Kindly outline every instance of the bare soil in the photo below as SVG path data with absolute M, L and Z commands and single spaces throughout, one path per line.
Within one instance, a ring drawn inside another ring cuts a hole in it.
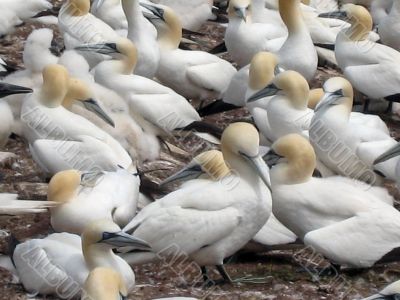
M 167 261 L 133 268 L 137 279 L 137 285 L 135 290 L 128 299 L 150 299 L 171 296 L 189 296 L 205 299 L 245 299 L 249 300 L 268 299 L 358 299 L 376 292 L 384 286 L 400 277 L 400 263 L 393 263 L 359 271 L 345 271 L 334 275 L 318 277 L 318 271 L 312 263 L 318 263 L 322 266 L 327 265 L 323 258 L 301 249 L 264 252 L 257 254 L 242 254 L 231 258 L 226 268 L 233 279 L 248 276 L 262 278 L 262 283 L 244 283 L 217 285 L 210 288 L 204 288 L 200 279 L 200 270 L 191 266 L 182 256 L 173 264 Z M 32 159 L 27 145 L 20 137 L 10 139 L 6 150 L 17 155 L 16 161 L 12 165 L 0 167 L 0 192 L 14 192 L 19 194 L 21 199 L 46 200 L 47 180 Z M 11 233 L 20 241 L 36 237 L 42 237 L 52 232 L 48 212 L 44 214 L 17 216 L 0 216 L 0 253 L 8 255 L 8 237 Z M 164 149 L 160 160 L 144 164 L 140 169 L 146 173 L 146 177 L 155 182 L 166 177 L 190 160 L 192 156 L 212 146 L 192 136 L 173 141 L 191 155 L 179 155 Z M 24 41 L 31 31 L 44 26 L 34 21 L 29 21 L 16 29 L 15 33 L 0 39 L 0 55 L 18 68 L 23 68 L 22 55 Z M 0 268 L 0 300 L 19 299 L 27 299 L 28 296 L 21 285 L 13 283 L 10 273 Z M 199 42 L 198 48 L 205 50 L 210 49 L 223 40 L 223 29 L 210 22 L 201 29 L 204 36 L 188 36 Z M 206 118 L 222 128 L 233 121 L 250 119 L 248 112 L 244 108 L 236 111 Z M 320 69 L 311 87 L 320 87 L 322 82 L 328 78 L 340 74 L 338 70 L 324 67 Z M 381 115 L 390 127 L 395 138 L 400 139 L 400 123 L 390 115 Z M 62 39 L 56 27 L 51 26 L 55 33 L 54 43 L 62 50 Z M 396 198 L 400 201 L 400 192 L 391 184 L 386 185 Z M 217 272 L 210 267 L 211 278 L 219 279 Z M 52 297 L 43 297 L 37 296 L 33 299 L 57 299 Z M 55 5 L 60 5 L 61 1 L 53 1 Z M 229 60 L 228 54 L 223 57 Z

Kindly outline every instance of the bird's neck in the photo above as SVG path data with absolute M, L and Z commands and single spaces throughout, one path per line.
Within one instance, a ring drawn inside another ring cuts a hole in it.
M 309 181 L 313 173 L 316 166 L 316 161 L 315 154 L 306 153 L 300 156 L 300 155 L 295 158 L 288 159 L 288 162 L 280 164 L 272 168 L 270 172 L 272 184 L 290 184 L 288 185 L 296 184 L 300 184 Z M 300 151 L 296 154 L 302 154 Z
M 352 25 L 345 31 L 345 35 L 349 40 L 354 41 L 363 41 L 368 39 L 369 34 L 372 29 L 373 23 L 372 18 L 369 16 L 363 16 L 365 17 L 359 19 L 353 20 Z
M 138 1 L 136 0 L 123 0 L 122 3 L 122 7 L 127 19 L 128 23 L 128 34 L 130 35 L 139 30 L 140 30 L 140 26 L 142 23 L 144 19 L 144 17 Z
M 62 102 L 64 98 L 64 95 L 60 93 L 57 89 L 51 88 L 46 85 L 44 85 L 41 90 L 40 93 L 40 103 L 50 108 L 54 108 L 59 107 Z
M 292 35 L 304 30 L 308 30 L 302 16 L 300 8 L 300 4 L 299 0 L 279 0 L 279 11 L 282 19 L 288 29 L 289 37 Z
M 83 253 L 85 260 L 87 266 L 90 271 L 98 267 L 104 267 L 115 268 L 116 260 L 116 256 L 109 247 L 102 245 L 98 244 L 98 245 L 83 246 Z
M 107 61 L 102 62 L 102 70 L 106 69 L 109 74 L 115 73 L 118 74 L 125 75 L 129 75 L 133 73 L 136 64 L 136 60 L 131 57 L 125 56 L 124 58 Z
M 67 95 L 64 99 L 62 103 L 62 106 L 67 109 L 70 110 L 72 107 L 73 103 L 75 99 L 72 97 Z
M 84 16 L 88 14 L 90 10 L 90 5 L 89 1 L 81 1 L 73 2 L 75 1 L 70 1 L 66 3 L 62 10 L 62 13 L 66 13 L 71 16 L 75 17 Z
M 161 48 L 166 49 L 173 50 L 178 49 L 182 36 L 182 26 L 180 22 L 177 18 L 169 18 L 172 20 L 167 21 L 168 28 L 162 29 L 158 31 L 158 41 L 161 47 Z

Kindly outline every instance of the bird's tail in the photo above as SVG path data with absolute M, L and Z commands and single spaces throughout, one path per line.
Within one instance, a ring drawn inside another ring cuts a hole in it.
M 198 112 L 201 117 L 203 117 L 228 111 L 240 108 L 238 106 L 224 102 L 221 98 L 199 109 Z
M 178 129 L 180 130 L 187 131 L 191 131 L 196 135 L 201 138 L 215 144 L 220 144 L 220 140 L 222 135 L 223 130 L 216 126 L 212 124 L 202 121 L 195 121 L 183 128 Z
M 35 213 L 41 213 L 46 212 L 49 207 L 53 207 L 57 205 L 55 202 L 49 201 L 45 201 L 23 200 L 17 200 L 16 195 L 12 194 L 2 194 L 0 197 L 0 215 L 19 215 Z

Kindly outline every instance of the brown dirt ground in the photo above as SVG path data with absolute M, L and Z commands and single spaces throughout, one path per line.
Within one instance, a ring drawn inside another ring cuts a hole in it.
M 128 299 L 148 299 L 171 296 L 190 296 L 205 299 L 245 299 L 249 300 L 268 299 L 357 299 L 375 292 L 390 282 L 399 279 L 400 264 L 396 263 L 388 264 L 357 272 L 343 272 L 336 276 L 327 276 L 313 280 L 309 273 L 305 272 L 305 267 L 310 270 L 311 266 L 304 257 L 296 260 L 295 250 L 265 252 L 255 255 L 243 255 L 235 257 L 227 266 L 228 272 L 235 278 L 246 276 L 255 276 L 262 277 L 264 282 L 257 284 L 248 284 L 221 285 L 205 290 L 197 279 L 199 275 L 199 269 L 189 267 L 189 263 L 183 260 L 171 266 L 168 262 L 146 265 L 134 268 L 137 279 L 137 286 L 134 293 Z M 27 146 L 19 137 L 9 140 L 6 150 L 17 154 L 17 160 L 10 166 L 2 166 L 0 172 L 0 192 L 18 192 L 21 199 L 45 199 L 47 186 L 46 179 L 32 159 Z M 17 239 L 22 240 L 34 237 L 42 237 L 51 232 L 48 213 L 34 215 L 16 216 L 0 216 L 0 253 L 8 254 L 7 234 L 13 233 Z M 0 40 L 0 55 L 19 68 L 23 68 L 22 59 L 23 42 L 32 30 L 43 26 L 36 22 L 30 21 L 17 28 L 14 33 Z M 142 166 L 142 170 L 147 171 L 147 177 L 156 182 L 166 177 L 191 158 L 170 153 L 165 149 L 160 160 Z M 27 299 L 27 295 L 21 285 L 12 283 L 11 276 L 6 270 L 0 269 L 0 299 Z M 210 49 L 222 40 L 223 30 L 208 22 L 201 30 L 204 36 L 192 36 L 192 38 L 199 41 L 201 49 Z M 227 113 L 207 118 L 222 128 L 233 121 L 250 119 L 245 108 L 231 113 Z M 179 141 L 179 146 L 192 155 L 196 154 L 211 146 L 192 136 Z M 316 79 L 311 85 L 318 88 L 324 80 L 338 74 L 337 70 L 323 67 L 319 69 Z M 392 131 L 394 137 L 400 139 L 400 129 L 398 121 L 387 115 L 382 115 Z M 55 26 L 55 41 L 62 49 L 62 40 Z M 400 199 L 399 191 L 388 183 L 391 193 Z M 213 269 L 209 272 L 213 278 L 219 278 Z M 35 299 L 56 299 L 51 297 L 35 297 Z M 53 1 L 57 6 L 62 1 Z M 316 276 L 318 271 L 310 272 Z

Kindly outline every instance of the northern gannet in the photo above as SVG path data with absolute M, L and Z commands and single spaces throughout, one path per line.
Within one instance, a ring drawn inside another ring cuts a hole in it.
M 310 125 L 309 134 L 310 141 L 314 147 L 318 157 L 326 166 L 338 174 L 368 182 L 372 184 L 381 184 L 382 179 L 381 174 L 390 179 L 395 180 L 395 165 L 393 161 L 384 163 L 379 166 L 381 171 L 380 175 L 373 172 L 373 162 L 378 156 L 393 146 L 396 142 L 388 133 L 380 129 L 367 126 L 362 122 L 351 122 L 351 113 L 353 101 L 353 90 L 351 84 L 344 78 L 337 77 L 329 80 L 324 84 L 324 88 L 325 96 L 317 106 Z
M 373 42 L 368 39 L 368 35 L 372 29 L 373 22 L 368 10 L 361 6 L 350 4 L 343 6 L 343 10 L 337 13 L 339 17 L 345 18 L 351 23 L 351 27 L 343 30 L 338 34 L 335 46 L 335 53 L 338 64 L 345 76 L 357 90 L 363 93 L 371 99 L 385 99 L 391 101 L 399 101 L 400 87 L 400 52 L 384 45 Z M 334 16 L 334 14 L 327 14 L 327 16 Z
M 241 249 L 262 227 L 268 220 L 270 213 L 270 194 L 264 183 L 269 185 L 268 170 L 259 153 L 259 140 L 258 133 L 254 127 L 247 123 L 233 123 L 225 130 L 222 137 L 222 151 L 226 164 L 232 169 L 232 175 L 225 177 L 223 181 L 197 180 L 191 181 L 178 190 L 145 207 L 123 230 L 138 237 L 146 237 L 154 252 L 142 254 L 138 253 L 124 258 L 132 264 L 137 264 L 156 259 L 161 256 L 171 254 L 173 250 L 169 245 L 176 245 L 182 253 L 188 256 L 200 266 L 204 276 L 206 271 L 205 266 L 211 266 L 216 265 L 224 280 L 232 282 L 223 267 L 223 259 Z
M 269 162 L 275 162 L 270 171 L 273 202 L 273 213 L 280 221 L 302 239 L 306 245 L 336 264 L 354 267 L 370 267 L 390 252 L 400 246 L 400 212 L 388 203 L 392 203 L 393 199 L 384 188 L 373 187 L 353 179 L 342 177 L 316 178 L 311 177 L 316 164 L 316 157 L 312 145 L 303 137 L 292 133 L 275 142 L 269 154 Z
M 390 284 L 384 288 L 378 293 L 369 297 L 361 299 L 364 300 L 375 300 L 394 299 L 398 298 L 400 294 L 400 281 L 397 281 Z
M 198 155 L 185 167 L 165 180 L 159 185 L 164 185 L 178 180 L 182 180 L 186 181 L 199 178 L 220 181 L 225 177 L 231 174 L 231 171 L 225 163 L 222 153 L 217 150 L 209 150 Z M 254 236 L 252 240 L 262 245 L 269 246 L 282 245 L 295 242 L 297 238 L 296 235 L 289 230 L 278 221 L 272 213 L 268 220 L 258 233 Z M 184 184 L 190 184 L 190 181 Z
M 3 100 L 0 100 L 0 117 L 1 121 L 0 130 L 0 150 L 4 148 L 4 147 L 8 141 L 9 136 L 11 135 L 14 122 L 14 118 L 11 110 L 7 102 Z M 0 98 L 6 97 L 10 95 L 21 94 L 25 94 L 33 92 L 33 90 L 29 88 L 24 87 L 10 84 L 4 82 L 0 82 Z M 15 158 L 15 154 L 6 152 L 0 152 L 0 164 L 5 164 L 14 158 Z
M 25 138 L 29 141 L 31 153 L 35 160 L 46 173 L 53 174 L 63 170 L 74 169 L 85 171 L 95 170 L 112 171 L 116 170 L 119 166 L 134 172 L 136 168 L 133 163 L 131 158 L 117 141 L 84 118 L 65 109 L 61 104 L 68 92 L 69 84 L 69 75 L 65 68 L 60 65 L 48 65 L 43 72 L 43 86 L 26 99 L 23 105 L 21 113 Z M 81 99 L 86 108 L 95 112 L 105 119 L 110 120 L 94 99 Z
M 145 7 L 152 11 L 158 19 L 151 19 L 159 30 L 158 42 L 159 40 L 161 58 L 156 77 L 164 84 L 171 88 L 186 98 L 195 101 L 202 101 L 208 99 L 217 99 L 227 87 L 236 70 L 229 62 L 209 53 L 202 51 L 197 51 L 183 50 L 178 48 L 182 35 L 182 26 L 176 14 L 169 7 L 163 6 L 154 6 L 146 4 L 141 4 Z
M 374 163 L 375 167 L 374 165 L 375 170 L 382 172 L 381 171 L 379 165 L 383 162 L 384 162 L 393 158 L 396 157 L 400 156 L 400 144 L 397 144 L 385 152 L 375 159 Z M 397 185 L 400 187 L 400 160 L 398 160 L 395 167 L 395 173 Z
M 87 51 L 92 51 L 112 55 L 114 59 L 100 63 L 94 70 L 96 82 L 101 84 L 115 91 L 129 104 L 131 113 L 136 121 L 145 129 L 162 136 L 175 130 L 184 129 L 202 120 L 196 111 L 185 98 L 178 94 L 173 90 L 157 82 L 147 78 L 132 74 L 137 61 L 137 51 L 135 46 L 130 40 L 121 38 L 117 43 L 109 43 L 86 45 L 78 48 Z
M 135 287 L 135 276 L 131 268 L 124 260 L 113 253 L 112 249 L 129 246 L 134 249 L 146 250 L 150 249 L 147 243 L 139 239 L 123 233 L 115 223 L 105 220 L 96 220 L 86 227 L 82 235 L 82 240 L 78 235 L 66 233 L 54 233 L 43 239 L 33 239 L 17 245 L 12 256 L 20 280 L 27 291 L 45 295 L 62 293 L 63 298 L 70 298 L 81 294 L 81 290 L 89 273 L 96 268 L 101 267 L 111 268 L 120 273 L 129 293 Z
M 62 6 L 58 16 L 59 21 L 58 23 L 60 30 L 63 35 L 66 49 L 72 49 L 83 44 L 94 43 L 98 43 L 106 41 L 116 41 L 120 36 L 107 24 L 90 13 L 90 0 L 68 0 Z M 92 68 L 93 67 L 104 59 L 104 57 L 98 54 L 92 53 L 82 53 Z
M 56 232 L 66 232 L 70 233 L 81 234 L 86 226 L 91 222 L 98 219 L 107 219 L 114 222 L 121 227 L 127 225 L 136 214 L 137 204 L 139 196 L 139 190 L 140 180 L 138 174 L 130 174 L 127 170 L 120 169 L 114 172 L 83 173 L 76 170 L 69 170 L 60 172 L 54 175 L 49 183 L 47 200 L 57 204 L 50 209 L 51 217 L 51 224 Z

